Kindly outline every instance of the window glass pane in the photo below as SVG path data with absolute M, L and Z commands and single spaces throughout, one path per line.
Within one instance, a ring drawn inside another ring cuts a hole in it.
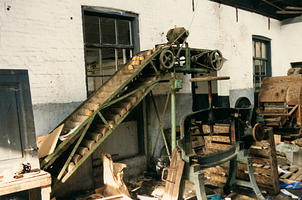
M 86 61 L 87 71 L 87 75 L 93 75 L 97 74 L 100 75 L 101 73 L 100 68 L 100 64 L 99 51 L 98 49 L 88 48 L 86 50 Z
M 255 67 L 254 65 L 255 69 L 255 75 L 260 75 L 260 60 L 254 60 L 254 63 Z
M 113 48 L 103 48 L 102 51 L 102 63 L 103 75 L 112 75 L 116 70 L 116 64 L 115 53 L 115 49 Z
M 132 53 L 132 50 L 130 49 L 123 49 L 123 61 L 124 65 L 132 56 L 131 57 Z
M 266 61 L 261 61 L 261 74 L 262 76 L 266 76 Z
M 253 46 L 252 44 L 253 48 L 253 57 L 255 57 L 255 41 L 253 41 Z
M 99 25 L 99 18 L 95 16 L 89 16 L 85 15 L 84 17 L 85 35 L 85 42 L 88 43 L 100 43 Z
M 117 54 L 118 58 L 117 62 L 118 64 L 118 68 L 122 67 L 124 63 L 123 54 L 123 49 L 117 49 Z M 125 54 L 125 51 L 124 52 Z
M 262 58 L 266 58 L 266 44 L 265 43 L 261 43 L 262 57 Z
M 260 89 L 261 83 L 261 81 L 260 77 L 256 76 L 255 77 L 255 90 L 257 93 Z
M 115 26 L 115 19 L 107 18 L 101 18 L 101 25 L 102 39 L 102 43 L 107 44 L 116 44 Z
M 129 28 L 130 26 L 129 27 L 130 22 L 126 20 L 117 20 L 118 36 L 118 42 L 119 44 L 123 44 L 130 45 L 130 33 L 131 33 Z
M 100 87 L 104 81 L 102 77 L 89 77 L 87 78 L 88 84 L 87 82 L 88 86 L 88 95 L 92 95 L 90 94 L 92 93 Z
M 256 57 L 261 57 L 260 44 L 260 42 L 256 42 Z

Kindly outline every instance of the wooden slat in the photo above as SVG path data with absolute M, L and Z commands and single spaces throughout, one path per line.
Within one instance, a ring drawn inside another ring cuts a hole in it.
M 228 149 L 232 146 L 230 145 L 229 145 L 218 143 L 210 142 L 212 143 L 208 143 L 206 146 L 207 151 L 214 152 L 223 150 Z
M 228 136 L 205 136 L 205 140 L 215 142 L 219 142 L 230 143 L 230 140 Z
M 267 139 L 260 142 L 253 142 L 254 147 L 249 149 L 249 155 L 252 155 L 253 169 L 256 181 L 260 189 L 264 189 L 274 195 L 278 194 L 280 190 L 278 173 L 276 157 L 276 153 L 273 132 L 271 127 L 267 131 Z M 227 161 L 218 167 L 217 166 L 209 169 L 210 174 L 209 178 L 213 181 L 221 182 L 225 183 L 227 179 L 229 164 Z M 214 152 L 218 150 L 223 150 L 229 148 L 229 146 L 224 144 L 213 142 L 213 140 L 224 141 L 222 138 L 225 136 L 205 136 L 209 138 L 205 139 L 208 152 Z M 249 180 L 249 176 L 247 172 L 247 165 L 239 163 L 236 177 L 243 180 Z M 210 139 L 215 137 L 215 139 Z M 300 175 L 295 177 L 300 177 Z M 302 179 L 302 173 L 301 176 Z
M 250 156 L 251 155 L 255 155 L 264 157 L 269 158 L 271 154 L 271 151 L 267 149 L 253 149 L 251 147 L 248 151 Z

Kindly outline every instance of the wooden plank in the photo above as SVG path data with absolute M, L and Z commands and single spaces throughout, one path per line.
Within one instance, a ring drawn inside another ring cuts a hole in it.
M 177 200 L 178 198 L 179 192 L 179 188 L 181 180 L 184 167 L 184 160 L 183 162 L 179 152 L 178 153 L 177 149 L 174 149 L 173 152 L 169 168 L 164 168 L 162 176 L 162 179 L 167 182 L 166 183 L 164 192 L 163 196 L 163 200 Z M 165 170 L 168 170 L 168 174 L 167 179 L 163 179 L 163 177 Z
M 250 148 L 248 151 L 249 155 L 253 155 L 251 156 L 255 155 L 263 157 L 269 158 L 271 154 L 271 151 L 267 149 L 266 150 L 264 149 L 260 149 Z
M 212 141 L 219 142 L 230 143 L 230 140 L 228 136 L 205 136 L 205 140 L 210 141 L 214 142 Z
M 284 174 L 279 178 L 283 179 L 287 179 L 292 176 L 292 174 L 298 171 L 300 169 L 297 167 L 291 167 L 288 171 L 292 173 Z
M 214 127 L 214 132 L 217 133 L 229 133 L 229 124 L 215 124 Z M 204 133 L 210 133 L 210 126 L 208 125 L 202 125 L 202 129 Z
M 299 176 L 295 179 L 297 182 L 301 182 L 302 180 L 302 174 L 299 175 L 301 176 Z
M 17 192 L 31 189 L 41 187 L 47 187 L 51 185 L 51 176 L 50 174 L 46 172 L 41 170 L 42 171 L 24 174 L 24 176 L 23 178 L 15 179 L 11 181 L 6 182 L 2 182 L 0 185 L 0 196 L 7 194 L 13 193 Z
M 53 131 L 49 134 L 44 136 L 38 137 L 36 143 L 37 141 L 38 153 L 38 157 L 41 158 L 42 158 L 53 153 L 54 150 L 56 146 L 59 136 L 61 133 L 64 126 L 64 124 L 62 124 L 62 125 L 58 127 Z
M 302 169 L 299 170 L 295 173 L 288 179 L 292 180 L 296 180 L 301 174 L 302 176 Z
M 211 142 L 207 144 L 206 147 L 207 151 L 211 152 L 215 152 L 228 149 L 232 146 L 230 145 L 229 145 L 218 143 Z
M 270 144 L 267 140 L 263 140 L 261 141 L 254 141 L 253 146 L 262 147 L 260 148 L 265 149 L 270 148 Z
M 271 185 L 273 184 L 273 180 L 272 177 L 259 175 L 255 174 L 254 173 L 255 179 L 258 185 L 259 183 L 262 184 Z M 249 181 L 249 177 L 248 173 L 237 173 L 236 177 L 242 180 L 244 180 Z

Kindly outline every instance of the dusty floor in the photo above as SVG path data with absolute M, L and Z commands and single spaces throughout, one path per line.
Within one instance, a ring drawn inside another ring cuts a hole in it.
M 126 184 L 132 199 L 151 200 L 157 199 L 161 199 L 163 195 L 165 187 L 165 182 L 150 176 L 137 176 L 130 179 L 123 180 Z M 207 181 L 206 179 L 206 186 L 207 195 L 216 194 L 220 194 L 221 199 L 231 198 L 231 200 L 252 200 L 257 199 L 250 189 L 244 188 L 235 188 L 237 187 L 232 188 L 233 193 L 232 193 L 227 196 L 223 195 L 223 185 L 215 182 Z M 184 199 L 189 199 L 196 200 L 195 188 L 194 183 L 186 181 L 186 188 L 184 196 Z M 286 196 L 281 193 L 276 196 L 271 196 L 264 192 L 263 194 L 266 199 L 279 200 L 289 200 L 292 198 Z M 71 197 L 70 199 L 83 200 L 88 196 L 94 192 L 92 191 L 87 194 L 75 197 Z M 287 190 L 295 194 L 298 196 L 302 196 L 302 190 Z

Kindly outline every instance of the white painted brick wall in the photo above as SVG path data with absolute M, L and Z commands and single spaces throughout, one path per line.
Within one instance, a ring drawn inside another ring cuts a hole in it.
M 282 53 L 284 58 L 282 61 L 284 66 L 285 66 L 290 69 L 290 63 L 293 62 L 302 62 L 302 50 L 301 52 L 302 44 L 302 17 L 298 17 L 300 22 L 289 24 L 283 25 L 281 26 L 282 44 Z M 287 73 L 283 71 L 279 73 Z
M 149 1 L 133 0 L 129 1 L 113 0 L 90 0 L 64 1 L 30 0 L 26 1 L 8 0 L 1 0 L 0 5 L 0 56 L 1 68 L 25 69 L 29 70 L 33 104 L 58 103 L 81 101 L 86 98 L 85 74 L 81 6 L 84 5 L 116 9 L 133 12 L 139 14 L 140 44 L 142 50 L 152 48 L 154 44 L 166 42 L 165 36 L 167 31 L 175 26 L 183 26 L 191 31 L 188 40 L 190 46 L 197 48 L 220 49 L 224 56 L 228 59 L 223 68 L 218 74 L 232 76 L 228 84 L 223 83 L 219 84 L 219 94 L 228 95 L 228 89 L 236 89 L 251 88 L 253 84 L 252 71 L 252 34 L 259 35 L 272 39 L 272 75 L 284 75 L 289 67 L 288 61 L 292 59 L 282 56 L 285 50 L 281 47 L 286 45 L 289 50 L 293 44 L 297 53 L 301 49 L 301 45 L 295 45 L 294 37 L 287 36 L 296 29 L 301 30 L 301 23 L 281 27 L 279 21 L 270 19 L 270 30 L 268 30 L 268 18 L 257 14 L 241 10 L 238 11 L 238 22 L 236 22 L 236 12 L 235 8 L 218 4 L 205 0 L 195 1 L 195 12 L 192 12 L 191 1 L 170 0 L 160 1 Z M 184 83 L 184 93 L 190 92 L 188 78 Z M 9 11 L 5 9 L 11 7 Z

